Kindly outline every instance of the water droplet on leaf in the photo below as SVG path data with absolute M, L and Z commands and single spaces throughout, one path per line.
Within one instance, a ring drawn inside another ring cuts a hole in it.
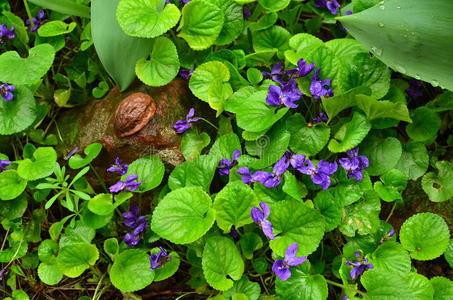
M 439 86 L 439 82 L 435 80 L 434 79 L 431 83 L 433 87 L 435 87 Z
M 385 26 L 384 23 L 380 22 L 378 24 L 379 27 L 384 27 Z

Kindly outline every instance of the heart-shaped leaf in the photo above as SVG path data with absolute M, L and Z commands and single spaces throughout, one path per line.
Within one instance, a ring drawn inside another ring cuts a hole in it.
M 11 200 L 17 198 L 25 189 L 27 185 L 27 181 L 20 176 L 16 170 L 7 170 L 0 173 L 0 200 Z
M 118 22 L 125 33 L 131 36 L 146 38 L 153 38 L 163 34 L 176 25 L 180 17 L 180 12 L 176 5 L 169 3 L 162 7 L 160 6 L 163 2 L 159 0 L 123 0 L 118 4 L 117 11 L 117 16 Z
M 396 242 L 392 241 L 386 241 L 376 249 L 370 257 L 370 261 L 373 265 L 376 270 L 379 271 L 391 272 L 399 275 L 404 276 L 410 272 L 411 268 L 411 259 L 408 252 L 404 249 L 402 245 Z
M 365 235 L 376 232 L 378 229 L 380 224 L 379 215 L 381 207 L 380 199 L 374 191 L 364 192 L 363 199 L 353 204 L 346 207 L 346 211 L 343 214 L 342 224 L 340 226 L 340 231 L 347 236 L 355 236 L 356 232 L 361 235 Z
M 242 6 L 233 0 L 209 0 L 209 2 L 215 4 L 223 13 L 224 17 L 224 21 L 222 29 L 215 43 L 215 44 L 220 45 L 226 45 L 234 41 L 241 33 L 243 29 L 244 20 L 243 15 L 243 11 Z
M 3 97 L 0 102 L 0 134 L 5 135 L 10 135 L 22 131 L 32 125 L 37 116 L 35 100 L 31 91 L 24 86 L 16 86 L 16 91 L 13 92 L 14 96 L 13 100 L 4 102 Z
M 426 107 L 418 107 L 413 113 L 412 118 L 413 122 L 406 127 L 406 131 L 410 138 L 414 140 L 414 141 L 423 142 L 433 139 L 436 135 L 441 125 L 441 119 L 437 113 L 430 109 Z
M 192 160 L 200 155 L 202 150 L 209 145 L 211 140 L 209 135 L 203 131 L 200 135 L 196 130 L 189 130 L 184 133 L 181 143 L 181 151 L 183 155 L 186 160 Z
M 369 167 L 366 169 L 370 176 L 377 176 L 381 175 L 390 170 L 396 165 L 399 160 L 401 156 L 402 151 L 402 147 L 400 141 L 393 137 L 389 137 L 383 140 L 376 136 L 370 134 L 360 145 L 360 154 L 366 156 L 369 161 Z
M 177 272 L 178 269 L 180 264 L 180 259 L 178 253 L 175 251 L 173 251 L 169 253 L 168 257 L 170 257 L 170 261 L 165 262 L 162 266 L 156 269 L 155 270 L 155 276 L 154 281 L 156 282 L 164 280 L 170 277 Z M 157 254 L 160 252 L 160 248 L 154 248 L 149 252 L 152 254 Z
M 413 142 L 413 141 L 406 144 L 402 152 L 401 157 L 397 164 L 395 168 L 396 168 L 402 172 L 410 179 L 415 180 L 421 176 L 427 171 L 429 164 L 429 156 L 426 147 L 421 143 Z
M 333 152 L 345 152 L 353 148 L 359 144 L 367 135 L 371 127 L 371 123 L 367 120 L 365 116 L 359 113 L 355 112 L 350 122 L 343 124 L 340 128 L 335 134 L 333 139 L 331 139 L 328 145 L 329 150 Z
M 84 150 L 84 152 L 86 156 L 87 157 L 83 158 L 78 154 L 73 155 L 69 160 L 69 166 L 73 169 L 78 169 L 83 167 L 89 164 L 90 163 L 98 156 L 102 149 L 102 144 L 98 143 L 94 143 L 87 146 Z
M 27 159 L 18 162 L 18 174 L 23 178 L 29 180 L 35 180 L 46 177 L 50 175 L 54 172 L 55 163 L 57 159 L 57 154 L 55 150 L 51 147 L 42 147 L 37 149 L 33 154 L 33 160 L 27 158 Z
M 137 192 L 144 192 L 149 191 L 157 187 L 162 181 L 164 175 L 165 169 L 164 165 L 158 156 L 149 156 L 147 157 L 139 158 L 130 164 L 128 170 L 127 174 L 122 176 L 122 180 L 125 181 L 128 175 L 134 174 L 138 176 L 138 180 L 143 181 L 136 191 Z
M 441 202 L 446 201 L 453 197 L 453 183 L 452 179 L 453 173 L 453 163 L 446 161 L 439 161 L 436 163 L 436 167 L 438 170 L 438 175 L 432 172 L 425 174 L 422 179 L 422 186 L 423 190 L 427 193 L 431 201 L 436 202 Z
M 278 11 L 282 10 L 288 6 L 290 2 L 290 0 L 283 0 L 279 1 L 271 0 L 258 0 L 259 4 L 263 6 L 266 10 L 273 11 Z
M 44 24 L 38 29 L 38 32 L 39 36 L 44 37 L 53 37 L 55 36 L 67 34 L 73 31 L 77 25 L 77 23 L 76 22 L 72 22 L 68 24 L 62 21 L 56 20 L 58 21 L 51 21 Z
M 58 254 L 57 261 L 63 272 L 63 274 L 71 278 L 75 278 L 81 275 L 90 265 L 94 265 L 99 258 L 99 252 L 95 245 L 90 244 L 86 243 L 74 243 L 61 247 Z

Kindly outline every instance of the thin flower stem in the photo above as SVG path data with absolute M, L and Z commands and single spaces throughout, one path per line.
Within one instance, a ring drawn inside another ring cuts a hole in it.
M 28 4 L 28 1 L 27 0 L 23 0 L 23 1 L 25 8 L 27 14 L 31 24 L 31 27 L 34 28 L 35 26 L 34 21 L 33 23 L 33 18 L 30 11 Z
M 387 218 L 386 217 L 386 222 L 388 222 L 391 217 L 392 216 L 397 204 L 395 201 L 390 212 Z
M 266 284 L 265 284 L 263 279 L 262 276 L 259 276 L 261 282 L 265 290 L 267 296 L 268 294 L 269 296 L 269 292 L 266 286 Z
M 0 293 L 1 292 L 9 296 L 11 296 L 11 294 L 5 290 L 4 291 L 1 287 L 0 289 Z
M 356 292 L 357 293 L 362 296 L 366 296 L 366 293 L 365 293 L 361 291 L 356 289 L 352 289 L 351 287 L 347 286 L 344 285 L 327 279 L 325 279 L 327 283 L 341 288 L 347 290 L 352 290 Z
M 98 180 L 105 191 L 107 193 L 109 193 L 109 191 L 106 186 L 104 182 L 93 166 L 90 162 L 89 165 L 95 176 Z
M 201 117 L 199 117 L 199 119 L 204 121 L 213 127 L 217 130 L 218 130 L 218 127 L 217 127 L 209 121 Z
M 176 300 L 182 299 L 184 297 L 191 294 L 195 294 L 198 293 L 194 291 L 192 292 L 184 293 L 184 294 L 175 299 Z
M 92 300 L 96 300 L 97 299 L 96 297 L 99 290 L 101 284 L 104 278 L 106 273 L 104 273 L 101 277 L 96 287 L 94 294 L 92 298 Z
M 1 247 L 0 251 L 3 251 L 6 241 L 6 240 L 8 236 L 10 228 L 9 230 L 9 227 L 6 233 Z

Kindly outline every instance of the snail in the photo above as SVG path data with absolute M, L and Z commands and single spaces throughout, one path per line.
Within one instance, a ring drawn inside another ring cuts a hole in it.
M 146 126 L 156 112 L 156 105 L 152 97 L 143 93 L 139 92 L 130 95 L 121 101 L 115 110 L 113 124 L 119 138 L 127 137 L 136 133 Z

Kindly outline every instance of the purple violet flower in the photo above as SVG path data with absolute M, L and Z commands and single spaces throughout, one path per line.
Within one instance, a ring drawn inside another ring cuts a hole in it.
M 0 173 L 6 170 L 9 170 L 5 167 L 8 167 L 11 163 L 11 161 L 5 160 L 1 160 L 0 158 Z
M 182 133 L 191 128 L 192 127 L 192 123 L 196 122 L 200 120 L 200 118 L 191 118 L 193 117 L 195 112 L 194 109 L 195 108 L 191 108 L 188 113 L 186 117 L 186 120 L 179 120 L 175 123 L 174 128 L 178 133 Z
M 285 255 L 283 260 L 276 260 L 273 265 L 272 270 L 277 276 L 280 276 L 280 280 L 286 280 L 291 277 L 290 266 L 296 266 L 301 264 L 306 261 L 307 257 L 296 257 L 296 256 L 298 245 L 297 243 L 294 243 L 289 246 L 285 252 Z
M 178 75 L 183 78 L 187 80 L 190 80 L 191 77 L 194 71 L 195 70 L 190 70 L 181 68 Z
M 0 24 L 0 44 L 3 44 L 5 41 L 16 38 L 15 37 L 15 35 L 14 31 L 15 27 L 13 25 L 9 31 L 8 28 L 6 24 Z
M 303 94 L 299 89 L 295 80 L 292 77 L 288 83 L 287 83 L 281 88 L 275 85 L 270 85 L 269 87 L 268 94 L 266 98 L 266 102 L 268 105 L 275 106 L 285 105 L 286 107 L 297 108 L 298 106 L 294 102 L 300 99 Z
M 280 183 L 283 175 L 289 167 L 292 156 L 291 152 L 286 151 L 284 155 L 274 164 L 273 171 L 272 173 L 263 171 L 259 171 L 255 172 L 252 176 L 253 181 L 262 183 L 266 188 L 272 188 L 278 186 Z
M 338 12 L 338 10 L 337 9 L 341 7 L 337 1 L 335 0 L 315 0 L 315 6 L 319 8 L 328 8 L 332 14 L 336 15 Z
M 150 257 L 151 266 L 151 270 L 154 270 L 161 266 L 162 266 L 167 262 L 171 260 L 171 257 L 169 257 L 167 252 L 161 247 L 159 247 L 160 250 L 158 254 L 151 254 Z
M 312 161 L 306 159 L 304 165 L 296 169 L 300 172 L 307 175 L 310 175 L 314 185 L 321 185 L 325 191 L 330 185 L 331 181 L 330 176 L 336 172 L 337 168 L 337 162 L 330 163 L 320 159 L 316 168 Z
M 405 90 L 408 96 L 409 95 L 412 99 L 416 99 L 424 95 L 420 89 L 422 86 L 422 82 L 418 80 L 414 79 L 410 79 L 409 82 L 410 87 Z
M 230 231 L 229 234 L 235 241 L 238 241 L 240 237 L 237 231 L 234 226 L 233 226 Z
M 6 273 L 6 268 L 5 268 L 1 270 L 0 273 L 0 281 L 2 281 L 5 271 Z
M 327 114 L 324 112 L 320 112 L 317 117 L 313 119 L 313 123 L 317 123 L 326 122 L 329 120 Z
M 273 227 L 271 222 L 267 220 L 270 214 L 270 209 L 268 205 L 264 202 L 260 202 L 259 205 L 261 209 L 261 210 L 257 207 L 253 207 L 251 210 L 251 216 L 254 222 L 258 224 L 262 229 L 265 236 L 272 240 L 276 238 L 275 237 L 273 233 Z
M 139 208 L 135 205 L 131 205 L 130 211 L 123 213 L 124 221 L 124 225 L 131 228 L 135 229 L 131 232 L 127 233 L 124 238 L 125 243 L 129 246 L 132 247 L 136 246 L 140 241 L 142 237 L 142 233 L 145 232 L 149 225 L 146 219 L 146 216 L 139 216 Z
M 2 97 L 5 101 L 9 101 L 13 99 L 14 95 L 13 96 L 13 91 L 17 89 L 12 85 L 7 83 L 2 83 L 0 86 L 0 93 Z
M 217 169 L 219 170 L 219 174 L 223 176 L 228 176 L 230 172 L 231 169 L 238 164 L 237 160 L 241 155 L 240 151 L 236 149 L 233 153 L 232 161 L 229 160 L 225 158 L 220 160 L 219 165 Z
M 315 63 L 312 63 L 307 65 L 307 63 L 304 59 L 300 59 L 297 64 L 298 66 L 298 72 L 299 77 L 303 77 L 311 73 L 313 70 L 315 66 Z
M 264 78 L 271 79 L 272 81 L 280 83 L 282 85 L 286 84 L 285 83 L 282 77 L 283 71 L 283 66 L 281 62 L 277 62 L 279 63 L 274 64 L 270 73 L 265 71 L 262 71 L 262 76 L 263 74 Z
M 356 177 L 357 181 L 361 181 L 362 179 L 362 173 L 364 169 L 365 168 L 369 166 L 369 162 L 367 158 L 367 157 L 358 155 L 359 149 L 360 148 L 356 147 L 355 148 L 346 152 L 349 157 L 350 158 L 340 158 L 339 161 L 341 166 L 346 170 L 348 178 Z
M 131 191 L 135 191 L 141 184 L 142 180 L 137 182 L 134 180 L 137 180 L 138 176 L 134 174 L 132 174 L 127 176 L 126 180 L 124 182 L 120 180 L 116 184 L 112 185 L 109 189 L 111 193 L 117 193 L 123 190 Z
M 341 300 L 346 300 L 350 297 L 348 295 L 344 295 Z
M 243 18 L 246 20 L 250 18 L 252 14 L 252 13 L 249 8 L 245 5 L 243 7 Z
M 386 241 L 390 239 L 395 233 L 394 229 L 390 229 L 388 233 L 385 236 L 384 235 L 380 241 L 380 245 L 381 244 Z
M 41 21 L 44 16 L 44 10 L 41 9 L 38 13 L 38 19 L 34 18 L 32 18 L 33 24 L 34 22 L 34 27 L 29 30 L 32 32 L 37 32 L 37 31 L 41 26 Z M 25 23 L 29 26 L 30 25 L 31 25 L 30 19 L 27 19 Z
M 126 164 L 122 165 L 120 160 L 118 156 L 115 161 L 115 165 L 114 165 L 106 170 L 109 172 L 117 172 L 121 175 L 125 175 L 127 173 L 129 164 Z
M 78 150 L 79 152 L 79 147 L 77 146 L 75 146 L 64 158 L 65 160 L 69 160 Z
M 363 261 L 360 254 L 357 250 L 355 253 L 358 262 L 354 262 L 346 261 L 346 265 L 350 266 L 354 266 L 354 268 L 350 271 L 350 275 L 353 280 L 357 277 L 363 274 L 366 270 L 370 269 L 374 269 L 374 266 L 370 263 L 368 263 L 368 259 L 364 259 Z
M 332 89 L 327 89 L 326 86 L 330 88 L 331 82 L 331 80 L 327 78 L 325 81 L 319 78 L 318 76 L 321 69 L 317 68 L 312 78 L 312 82 L 310 87 L 310 91 L 313 96 L 315 99 L 319 99 L 321 96 L 326 97 L 332 97 L 333 95 Z
M 243 175 L 241 179 L 245 184 L 249 185 L 253 183 L 252 179 L 252 175 L 249 170 L 248 167 L 242 167 L 238 169 L 237 173 L 241 175 Z
M 389 238 L 393 237 L 393 236 L 395 233 L 394 229 L 391 229 L 388 233 L 387 235 Z

